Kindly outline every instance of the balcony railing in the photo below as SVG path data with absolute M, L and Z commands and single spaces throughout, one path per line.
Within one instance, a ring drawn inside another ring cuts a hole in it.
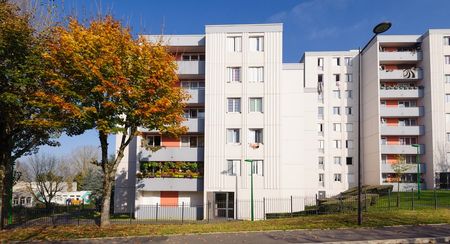
M 203 178 L 145 178 L 138 181 L 137 186 L 137 191 L 203 191 L 204 182 Z
M 381 153 L 384 154 L 417 154 L 417 148 L 412 146 L 413 145 L 397 145 L 393 144 L 395 145 L 381 145 Z M 420 143 L 419 150 L 419 154 L 424 154 L 425 152 L 425 145 L 421 144 Z
M 140 160 L 143 161 L 204 161 L 204 148 L 179 147 L 163 147 L 158 150 L 154 152 L 144 149 L 140 153 Z
M 178 69 L 178 74 L 190 74 L 194 75 L 199 74 L 205 74 L 205 61 L 177 61 Z
M 425 131 L 425 130 L 424 126 L 395 126 L 381 125 L 380 127 L 380 131 L 381 135 L 394 136 L 396 135 L 401 136 L 416 136 L 423 135 Z
M 395 107 L 381 106 L 380 109 L 380 116 L 385 117 L 419 117 L 424 115 L 424 107 Z
M 381 70 L 379 71 L 379 75 L 381 80 L 419 80 L 423 78 L 423 73 L 421 69 L 418 69 L 413 68 L 409 69 L 403 69 L 385 70 Z
M 382 162 L 381 167 L 382 174 L 383 173 L 395 173 L 394 169 L 393 169 L 391 164 L 387 163 L 383 164 Z M 417 164 L 407 164 L 410 166 L 407 171 L 403 172 L 406 173 L 417 173 Z M 419 163 L 420 172 L 422 173 L 426 173 L 426 164 L 424 163 Z
M 196 104 L 204 104 L 205 102 L 205 89 L 203 88 L 199 88 L 197 89 L 185 89 L 186 93 L 187 93 L 191 96 L 190 97 L 187 102 L 187 103 Z
M 422 52 L 420 51 L 397 51 L 393 52 L 380 52 L 379 55 L 379 60 L 382 61 L 404 61 L 413 62 L 422 60 Z
M 423 89 L 422 89 L 418 87 L 392 87 L 386 86 L 388 87 L 381 87 L 380 92 L 380 97 L 383 98 L 419 98 L 424 96 L 424 94 Z
M 204 123 L 204 118 L 190 118 L 185 121 L 183 121 L 182 125 L 188 127 L 188 132 L 204 132 L 204 127 L 205 121 Z

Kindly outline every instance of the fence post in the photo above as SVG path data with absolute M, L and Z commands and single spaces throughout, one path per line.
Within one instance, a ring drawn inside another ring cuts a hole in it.
M 182 202 L 182 225 L 184 221 L 184 202 Z
M 436 210 L 438 208 L 437 195 L 436 188 L 434 188 L 434 204 L 436 206 L 434 206 Z
M 390 211 L 391 207 L 391 191 L 392 190 L 388 189 L 388 208 Z
M 411 193 L 412 191 L 412 210 L 414 210 L 414 189 L 412 189 Z
M 339 211 L 340 213 L 344 212 L 343 202 L 343 198 L 342 195 L 339 195 Z
M 210 216 L 210 203 L 208 200 L 207 207 L 207 221 L 209 224 Z
M 78 212 L 77 217 L 77 221 L 78 227 L 80 224 L 80 213 L 81 215 L 80 209 L 80 205 L 78 205 Z
M 155 217 L 156 221 L 157 223 L 158 221 L 158 215 L 159 209 L 159 205 L 160 204 L 156 203 L 156 219 Z
M 319 212 L 319 206 L 318 195 L 316 192 L 315 196 L 316 206 L 315 210 L 316 208 L 316 213 L 318 216 Z
M 364 194 L 365 208 L 366 213 L 368 211 L 367 198 L 367 193 L 365 190 Z
M 291 194 L 290 199 L 290 205 L 291 217 L 293 217 L 293 198 Z
M 263 197 L 263 215 L 264 213 L 263 219 L 266 220 L 266 214 L 265 201 L 265 197 Z

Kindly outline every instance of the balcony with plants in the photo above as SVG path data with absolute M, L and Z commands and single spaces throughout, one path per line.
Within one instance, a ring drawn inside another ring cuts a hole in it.
M 140 171 L 136 176 L 141 179 L 146 178 L 203 178 L 203 162 L 140 162 Z

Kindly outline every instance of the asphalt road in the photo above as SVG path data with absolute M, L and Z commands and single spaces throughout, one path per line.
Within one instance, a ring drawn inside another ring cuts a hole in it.
M 260 244 L 271 243 L 312 243 L 335 242 L 347 243 L 352 241 L 358 243 L 381 243 L 385 244 L 392 243 L 430 243 L 450 243 L 450 225 L 426 225 L 422 226 L 412 226 L 394 227 L 372 228 L 348 229 L 326 230 L 305 230 L 283 231 L 256 232 L 234 233 L 201 234 L 189 235 L 157 236 L 159 237 L 138 237 L 79 240 L 59 242 L 57 243 L 141 243 L 216 243 L 256 243 Z

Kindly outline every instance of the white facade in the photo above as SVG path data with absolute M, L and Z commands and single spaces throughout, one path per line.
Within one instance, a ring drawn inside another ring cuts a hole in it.
M 358 147 L 358 107 L 359 61 L 361 57 L 362 80 L 361 147 L 363 184 L 391 184 L 392 170 L 390 165 L 400 154 L 405 156 L 408 163 L 415 167 L 416 149 L 410 144 L 419 144 L 420 166 L 424 181 L 423 188 L 432 188 L 438 185 L 448 187 L 450 169 L 447 160 L 450 149 L 450 30 L 431 30 L 422 36 L 377 36 L 360 57 L 358 50 L 329 52 L 306 52 L 298 64 L 282 64 L 282 24 L 258 24 L 254 25 L 207 25 L 205 35 L 144 36 L 151 41 L 162 41 L 176 57 L 181 85 L 192 96 L 188 102 L 185 115 L 189 132 L 180 139 L 168 138 L 155 132 L 142 129 L 144 136 L 137 138 L 127 150 L 126 156 L 120 165 L 116 181 L 115 212 L 134 211 L 137 218 L 150 218 L 154 214 L 148 206 L 188 205 L 190 218 L 220 217 L 249 218 L 250 180 L 250 160 L 254 166 L 254 197 L 257 202 L 263 199 L 288 199 L 292 197 L 319 197 L 334 195 L 357 185 Z M 411 169 L 406 176 L 404 188 L 413 186 L 415 170 Z M 285 206 L 268 208 L 266 213 L 288 211 Z M 301 211 L 306 203 L 298 200 L 294 211 Z M 162 171 L 164 164 L 178 169 L 167 172 Z M 162 147 L 153 153 L 148 147 Z M 205 206 L 209 203 L 213 204 L 208 213 Z M 140 174 L 142 179 L 136 179 L 136 173 Z

